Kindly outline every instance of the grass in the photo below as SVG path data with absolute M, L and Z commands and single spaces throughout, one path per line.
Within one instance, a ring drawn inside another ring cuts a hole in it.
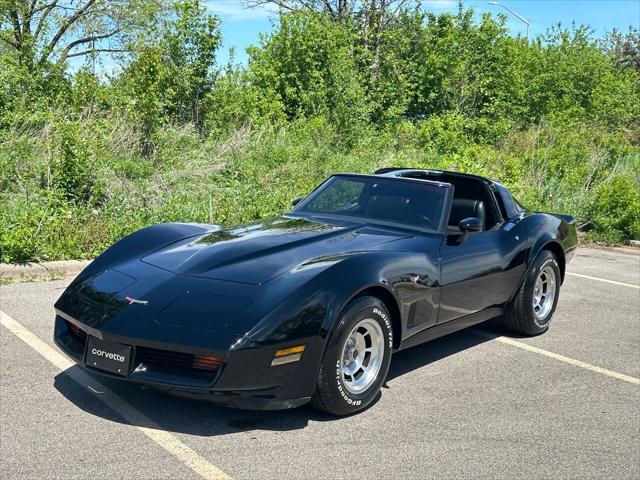
M 50 281 L 63 279 L 67 276 L 66 272 L 53 270 L 45 274 L 37 274 L 31 275 L 23 274 L 16 276 L 0 275 L 0 286 L 7 285 L 13 283 L 31 282 L 42 281 Z
M 574 215 L 585 229 L 587 239 L 611 244 L 640 237 L 640 148 L 631 144 L 625 135 L 609 133 L 588 125 L 543 125 L 529 129 L 509 131 L 495 143 L 481 143 L 462 131 L 435 131 L 428 121 L 417 124 L 405 123 L 383 132 L 363 132 L 359 138 L 345 145 L 340 133 L 320 119 L 297 122 L 286 127 L 241 128 L 222 138 L 203 138 L 191 127 L 168 127 L 155 134 L 153 155 L 144 158 L 140 153 L 140 137 L 126 120 L 110 118 L 49 122 L 21 131 L 7 131 L 0 140 L 0 262 L 92 258 L 126 234 L 153 223 L 171 221 L 236 224 L 274 215 L 289 208 L 291 198 L 306 194 L 332 172 L 371 172 L 386 165 L 445 169 L 482 174 L 505 183 L 522 203 L 531 208 Z

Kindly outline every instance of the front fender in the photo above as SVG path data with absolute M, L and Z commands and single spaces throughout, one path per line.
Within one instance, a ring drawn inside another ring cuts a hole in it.
M 423 254 L 408 252 L 357 252 L 341 258 L 295 289 L 247 334 L 247 342 L 265 345 L 287 341 L 294 343 L 316 336 L 325 341 L 344 308 L 356 296 L 371 288 L 380 288 L 388 292 L 397 304 L 403 335 L 407 329 L 430 326 L 436 322 L 440 290 L 438 261 Z M 282 278 L 278 282 L 286 282 L 296 277 L 291 274 L 288 279 Z
M 315 387 L 315 380 L 333 327 L 346 305 L 359 294 L 373 287 L 385 289 L 397 303 L 402 318 L 393 320 L 401 322 L 403 334 L 409 328 L 412 315 L 418 317 L 425 314 L 436 323 L 439 301 L 439 269 L 436 262 L 423 255 L 409 252 L 358 252 L 344 256 L 333 262 L 302 284 L 293 289 L 293 282 L 298 278 L 295 273 L 284 275 L 269 286 L 275 293 L 287 285 L 291 287 L 291 292 L 245 335 L 232 349 L 284 348 L 304 344 L 305 375 L 296 375 L 297 395 L 311 395 Z

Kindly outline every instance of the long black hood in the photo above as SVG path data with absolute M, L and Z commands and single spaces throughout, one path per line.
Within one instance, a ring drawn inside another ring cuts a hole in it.
M 266 221 L 233 228 L 228 228 L 178 241 L 157 250 L 143 257 L 142 261 L 176 274 L 251 284 L 262 284 L 282 274 L 319 258 L 344 252 L 364 251 L 373 247 L 406 236 L 399 232 L 367 228 L 363 224 L 353 223 L 330 224 L 301 218 L 287 217 L 278 217 Z

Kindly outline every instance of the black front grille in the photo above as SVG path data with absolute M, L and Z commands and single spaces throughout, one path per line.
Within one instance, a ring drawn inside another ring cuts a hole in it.
M 194 355 L 186 353 L 142 347 L 136 347 L 136 355 L 137 363 L 150 364 L 164 367 L 175 368 L 185 368 L 190 369 L 193 367 Z
M 134 345 L 135 357 L 131 374 L 137 378 L 163 382 L 179 382 L 175 378 L 180 378 L 180 383 L 186 383 L 193 386 L 201 386 L 210 385 L 220 373 L 222 361 L 218 357 L 211 355 L 197 355 L 190 353 L 158 349 Z M 57 316 L 57 331 L 56 335 L 57 343 L 74 356 L 78 361 L 82 361 L 88 338 L 88 333 L 77 325 Z

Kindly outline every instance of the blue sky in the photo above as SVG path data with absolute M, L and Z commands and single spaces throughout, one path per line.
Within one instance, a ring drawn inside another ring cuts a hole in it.
M 589 25 L 598 37 L 614 27 L 625 31 L 631 26 L 640 27 L 640 0 L 497 0 L 530 21 L 532 37 L 544 32 L 550 27 L 560 22 L 565 26 L 572 23 Z M 223 47 L 219 60 L 223 63 L 228 59 L 230 50 L 235 50 L 235 62 L 245 63 L 247 59 L 245 51 L 247 46 L 258 43 L 260 33 L 269 33 L 272 29 L 278 16 L 264 8 L 247 8 L 244 0 L 205 0 L 208 10 L 222 19 Z M 526 35 L 526 25 L 509 14 L 501 7 L 490 5 L 488 0 L 465 0 L 465 5 L 472 8 L 478 13 L 486 11 L 496 14 L 501 12 L 509 15 L 508 26 L 513 35 Z M 423 8 L 434 13 L 457 10 L 457 0 L 423 0 Z

